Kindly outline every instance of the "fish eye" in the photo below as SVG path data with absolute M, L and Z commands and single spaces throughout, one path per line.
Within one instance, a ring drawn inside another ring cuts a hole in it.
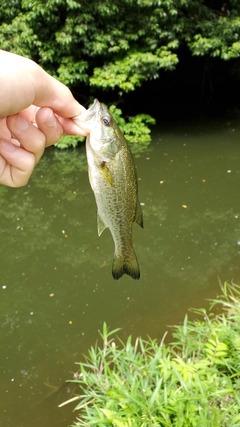
M 110 122 L 111 121 L 109 116 L 104 116 L 102 119 L 103 123 L 105 126 L 109 126 Z

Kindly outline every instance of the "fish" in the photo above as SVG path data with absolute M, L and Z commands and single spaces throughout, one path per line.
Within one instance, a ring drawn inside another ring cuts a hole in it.
M 100 236 L 105 229 L 109 228 L 114 242 L 115 248 L 112 266 L 112 276 L 116 281 L 125 274 L 130 276 L 134 279 L 140 279 L 140 270 L 136 254 L 133 247 L 132 238 L 132 226 L 134 222 L 138 224 L 143 228 L 143 216 L 138 196 L 138 187 L 136 170 L 132 154 L 127 141 L 109 110 L 95 98 L 93 105 L 87 110 L 79 116 L 74 117 L 73 120 L 80 128 L 90 133 L 86 140 L 86 149 L 89 179 L 91 187 L 94 193 L 97 207 L 97 217 L 98 235 Z

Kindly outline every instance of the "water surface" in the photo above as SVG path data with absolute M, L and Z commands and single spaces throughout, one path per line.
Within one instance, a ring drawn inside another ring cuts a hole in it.
M 75 421 L 74 404 L 59 409 L 58 404 L 70 397 L 74 391 L 73 386 L 63 384 L 78 367 L 73 363 L 83 360 L 83 354 L 94 344 L 104 321 L 112 328 L 121 327 L 120 335 L 124 340 L 129 334 L 161 338 L 168 326 L 181 321 L 189 307 L 207 307 L 206 299 L 215 297 L 219 290 L 218 280 L 234 280 L 239 283 L 240 273 L 240 126 L 223 121 L 214 123 L 199 123 L 160 127 L 153 130 L 153 141 L 148 150 L 135 158 L 139 180 L 139 190 L 144 216 L 144 230 L 134 224 L 134 244 L 141 269 L 141 279 L 137 282 L 125 276 L 117 282 L 112 279 L 111 270 L 114 243 L 108 230 L 99 238 L 97 234 L 95 201 L 88 180 L 84 146 L 75 151 L 59 152 L 53 149 L 48 149 L 27 186 L 21 189 L 0 188 L 0 328 L 1 374 L 0 389 L 1 425 L 5 427 L 66 427 Z

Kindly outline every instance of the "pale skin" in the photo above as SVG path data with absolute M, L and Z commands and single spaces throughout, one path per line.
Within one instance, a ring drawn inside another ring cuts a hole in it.
M 81 115 L 86 109 L 76 101 L 68 88 L 50 75 L 34 62 L 29 59 L 4 51 L 0 50 L 0 184 L 13 187 L 20 187 L 26 185 L 34 169 L 44 152 L 45 148 L 57 142 L 63 133 L 71 135 L 88 135 L 86 131 L 80 129 L 70 118 Z

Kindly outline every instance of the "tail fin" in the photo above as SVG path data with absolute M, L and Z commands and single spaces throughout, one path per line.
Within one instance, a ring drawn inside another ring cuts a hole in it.
M 130 276 L 134 279 L 140 279 L 140 271 L 136 255 L 134 251 L 134 249 L 132 249 L 131 253 L 124 257 L 125 256 L 121 254 L 119 255 L 115 255 L 114 258 L 112 268 L 112 274 L 114 279 L 117 280 L 123 276 L 123 274 L 126 274 Z

